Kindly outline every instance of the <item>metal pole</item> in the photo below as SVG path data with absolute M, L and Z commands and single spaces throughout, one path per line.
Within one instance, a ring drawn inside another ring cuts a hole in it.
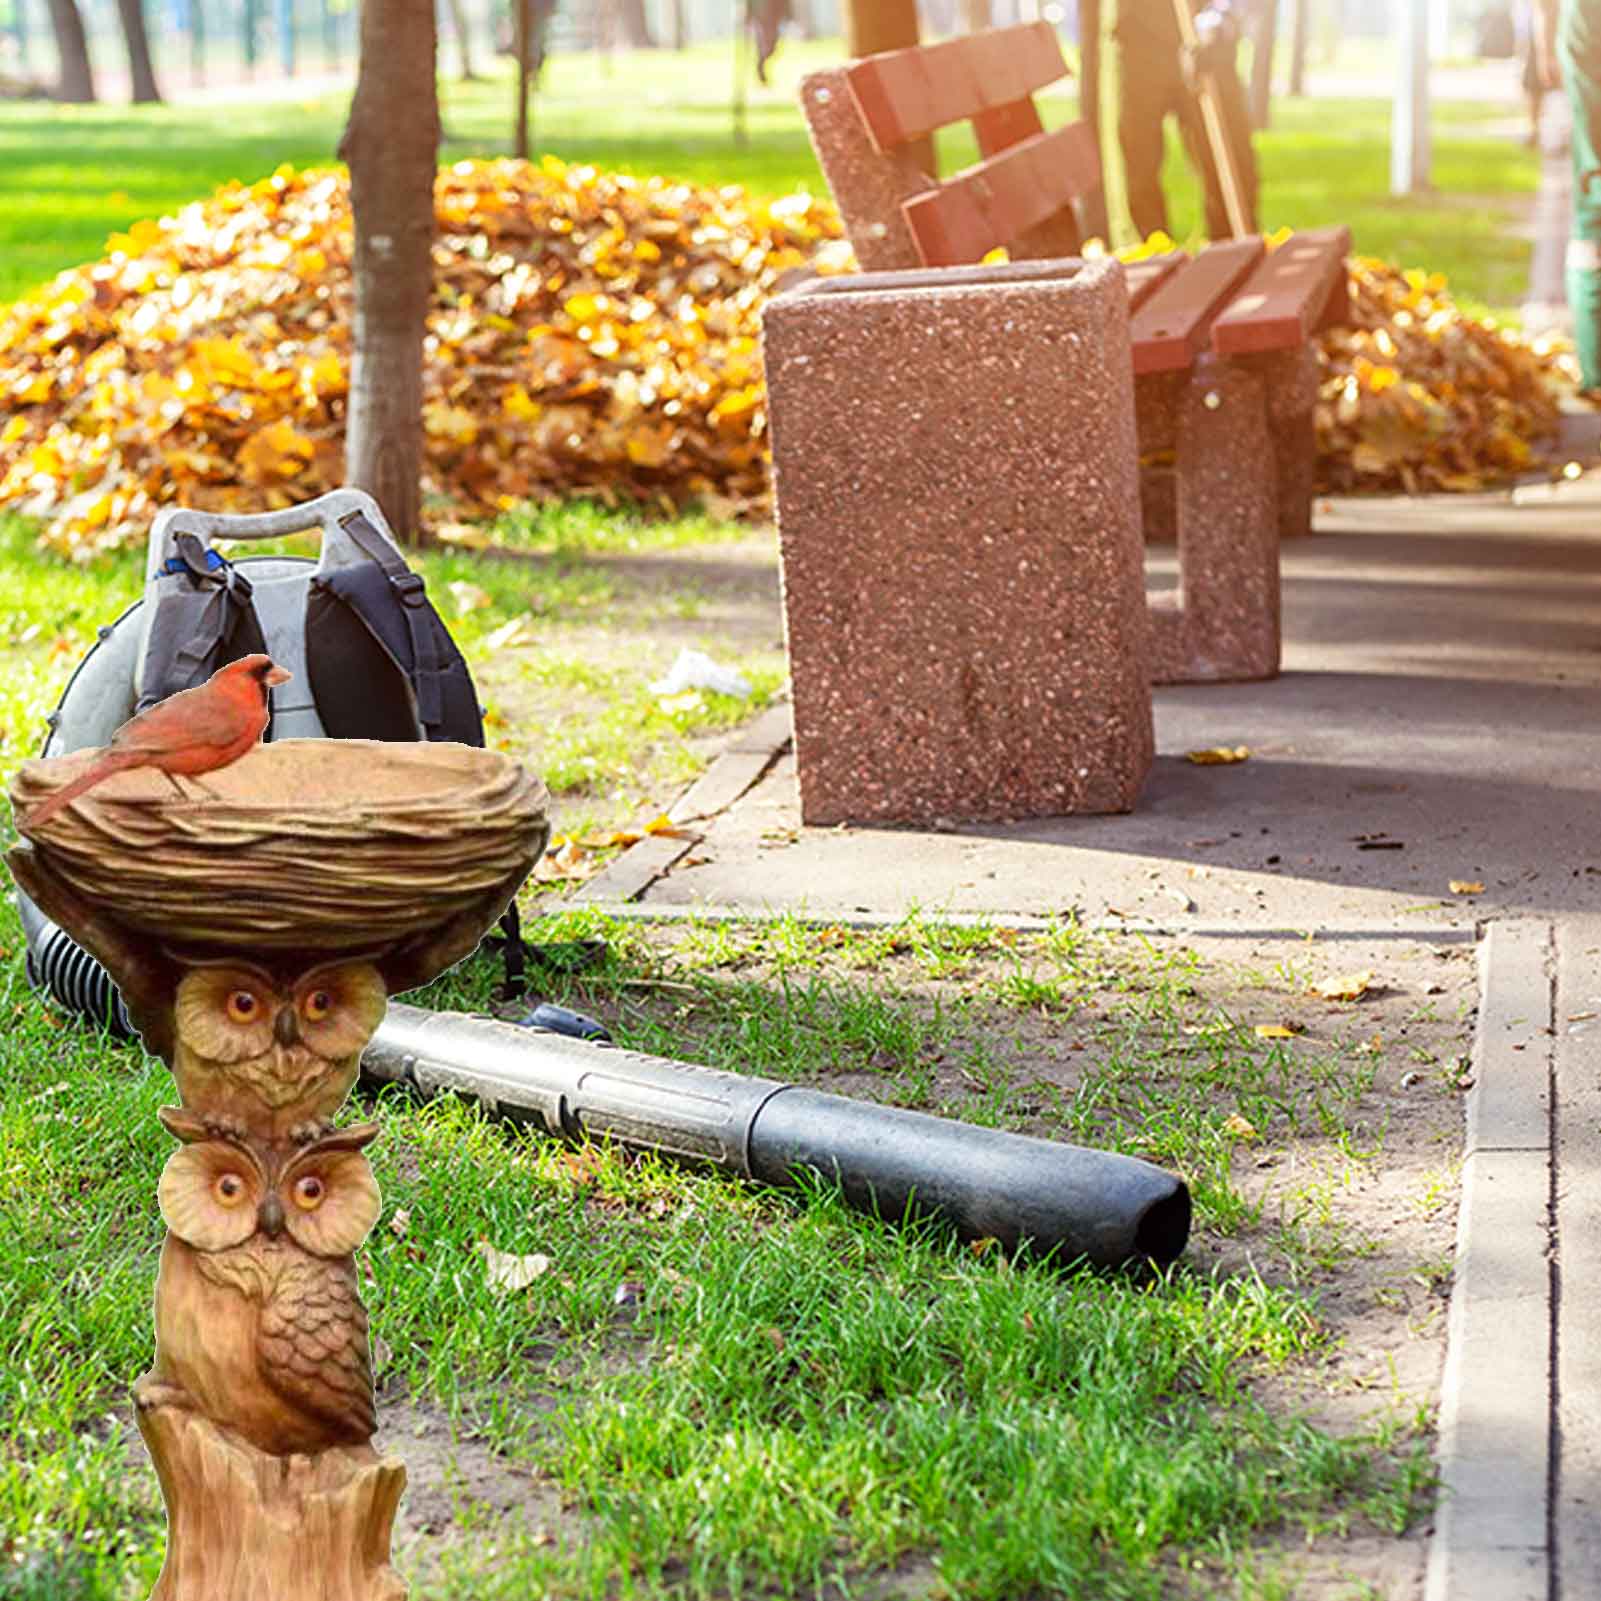
M 188 0 L 190 75 L 192 85 L 203 85 L 205 81 L 206 33 L 205 22 L 205 0 Z
M 275 0 L 275 24 L 277 33 L 281 71 L 285 77 L 292 78 L 296 70 L 296 43 L 294 35 L 294 0 Z
M 1428 80 L 1429 60 L 1429 0 L 1404 0 L 1398 8 L 1398 76 L 1392 122 L 1391 193 L 1400 197 L 1429 190 L 1431 165 Z
M 24 0 L 12 0 L 11 19 L 12 27 L 18 50 L 19 65 L 25 77 L 31 67 L 27 21 L 24 9 Z

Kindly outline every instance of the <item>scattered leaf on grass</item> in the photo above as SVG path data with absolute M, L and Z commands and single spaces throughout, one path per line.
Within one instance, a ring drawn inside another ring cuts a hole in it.
M 1256 1024 L 1254 1031 L 1256 1036 L 1263 1039 L 1288 1039 L 1304 1032 L 1304 1025 L 1295 1023 Z
M 551 1259 L 543 1253 L 520 1255 L 500 1252 L 484 1241 L 478 1241 L 476 1248 L 485 1257 L 487 1282 L 491 1289 L 500 1293 L 513 1293 L 526 1287 L 549 1270 L 552 1264 Z
M 1475 895 L 1483 893 L 1485 887 L 1483 881 L 1474 881 L 1451 879 L 1449 883 L 1450 891 L 1455 894 L 1464 895 Z
M 1352 1001 L 1360 999 L 1374 987 L 1375 973 L 1371 970 L 1363 970 L 1330 978 L 1314 984 L 1311 988 L 1312 993 L 1326 1000 L 1335 1001 Z
M 392 1216 L 389 1223 L 389 1227 L 392 1233 L 402 1238 L 406 1236 L 409 1230 L 410 1216 L 409 1210 L 404 1208 L 398 1208 Z
M 1222 1124 L 1222 1132 L 1231 1137 L 1249 1143 L 1261 1137 L 1255 1126 L 1239 1114 L 1231 1114 Z
M 1235 764 L 1247 760 L 1251 754 L 1249 748 L 1244 745 L 1229 747 L 1223 746 L 1192 750 L 1187 753 L 1187 759 L 1192 763 L 1198 765 L 1222 765 Z

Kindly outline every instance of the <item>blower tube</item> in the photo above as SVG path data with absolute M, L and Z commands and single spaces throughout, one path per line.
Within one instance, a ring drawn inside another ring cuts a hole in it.
M 478 1101 L 487 1110 L 563 1138 L 606 1137 L 680 1158 L 709 1162 L 747 1178 L 782 1188 L 807 1171 L 839 1184 L 848 1203 L 890 1221 L 921 1214 L 943 1217 L 966 1239 L 992 1237 L 1009 1251 L 1024 1243 L 1065 1265 L 1080 1259 L 1105 1268 L 1145 1259 L 1163 1265 L 1179 1257 L 1187 1242 L 1192 1200 L 1183 1181 L 1137 1158 L 1043 1140 L 658 1057 L 485 1018 L 393 1003 L 362 1057 L 363 1075 L 376 1082 L 405 1084 L 426 1098 L 448 1090 Z
M 551 1136 L 611 1138 L 678 1158 L 708 1162 L 747 1179 L 787 1188 L 805 1171 L 838 1183 L 848 1204 L 890 1221 L 927 1213 L 946 1219 L 964 1239 L 991 1237 L 1009 1251 L 1025 1243 L 1065 1264 L 1082 1258 L 1102 1268 L 1145 1259 L 1161 1265 L 1176 1260 L 1187 1244 L 1192 1200 L 1183 1181 L 1142 1160 L 846 1098 L 791 1084 L 736 1074 L 468 1014 L 435 1012 L 393 1001 L 361 1060 L 368 1081 L 403 1084 L 427 1098 L 449 1090 L 477 1101 L 493 1114 L 533 1125 Z M 99 962 L 20 893 L 16 898 L 26 937 L 28 979 L 66 1007 L 126 1038 L 136 1037 L 121 996 Z
M 103 966 L 48 917 L 25 895 L 19 892 L 14 896 L 25 936 L 27 981 L 35 988 L 47 991 L 59 1004 L 107 1028 L 118 1038 L 132 1039 L 136 1036 L 122 997 Z

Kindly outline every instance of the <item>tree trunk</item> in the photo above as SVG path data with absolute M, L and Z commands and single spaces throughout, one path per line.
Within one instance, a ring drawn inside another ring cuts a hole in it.
M 960 18 L 963 31 L 969 33 L 982 31 L 992 26 L 992 0 L 960 0 Z
M 62 102 L 77 103 L 94 102 L 97 98 L 83 22 L 75 0 L 48 0 L 60 63 L 60 80 L 56 98 Z
M 531 14 L 531 0 L 513 0 L 513 51 L 516 62 L 515 90 L 516 98 L 513 154 L 517 159 L 528 160 L 530 152 L 530 95 L 533 72 L 533 33 L 535 21 Z
M 1259 6 L 1252 33 L 1252 68 L 1250 86 L 1250 114 L 1252 129 L 1259 130 L 1267 128 L 1270 124 L 1273 62 L 1277 31 L 1277 0 L 1268 0 Z
M 920 43 L 917 0 L 845 0 L 843 21 L 848 55 L 854 58 L 892 49 L 914 46 Z
M 117 0 L 117 8 L 129 58 L 133 104 L 160 103 L 162 98 L 155 78 L 144 14 L 144 0 Z
M 1300 97 L 1305 95 L 1305 75 L 1309 30 L 1309 0 L 1292 0 L 1292 27 L 1288 92 L 1291 96 Z
M 423 540 L 420 512 L 422 343 L 431 296 L 434 188 L 440 127 L 436 80 L 437 34 L 433 0 L 366 0 L 361 9 L 358 83 L 338 155 L 349 164 L 355 235 L 355 339 L 347 419 L 346 481 L 373 494 L 397 537 L 415 544 Z
M 656 49 L 656 43 L 650 31 L 644 8 L 644 0 L 610 0 L 615 9 L 617 31 L 625 47 L 632 49 Z
M 456 36 L 459 52 L 460 66 L 459 79 L 464 82 L 475 81 L 478 76 L 472 66 L 470 30 L 464 0 L 448 0 L 453 30 Z

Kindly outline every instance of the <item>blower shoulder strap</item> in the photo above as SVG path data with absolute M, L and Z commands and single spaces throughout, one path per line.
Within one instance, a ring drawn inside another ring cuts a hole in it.
M 424 580 L 408 566 L 362 513 L 356 511 L 340 519 L 341 527 L 372 563 L 323 574 L 314 584 L 307 615 L 308 662 L 319 711 L 330 733 L 336 732 L 328 717 L 338 715 L 336 682 L 359 685 L 370 678 L 348 661 L 342 669 L 319 672 L 316 652 L 335 637 L 332 627 L 319 623 L 319 612 L 331 603 L 350 610 L 370 632 L 371 642 L 403 670 L 415 694 L 415 714 L 427 738 L 483 747 L 482 717 L 466 661 L 426 595 Z M 505 971 L 504 995 L 521 997 L 526 987 L 526 952 L 515 898 L 499 920 L 500 933 L 484 942 L 500 951 Z M 368 733 L 366 737 L 415 737 Z
M 265 640 L 253 605 L 251 584 L 230 562 L 189 533 L 179 533 L 174 539 L 176 554 L 168 559 L 150 586 L 152 609 L 135 711 L 142 711 L 173 694 L 204 683 L 218 668 L 240 657 L 265 650 Z
M 480 746 L 484 743 L 481 714 L 466 663 L 427 596 L 423 577 L 412 571 L 362 513 L 356 511 L 339 520 L 342 528 L 370 562 L 332 570 L 314 580 L 314 591 L 336 598 L 351 610 L 408 678 L 415 695 L 417 718 L 427 738 Z M 307 631 L 308 649 L 317 641 L 319 618 L 308 608 Z M 324 699 L 325 683 L 314 681 L 313 688 L 320 710 Z M 324 673 L 330 692 L 336 675 Z M 409 737 L 371 734 L 367 737 Z

